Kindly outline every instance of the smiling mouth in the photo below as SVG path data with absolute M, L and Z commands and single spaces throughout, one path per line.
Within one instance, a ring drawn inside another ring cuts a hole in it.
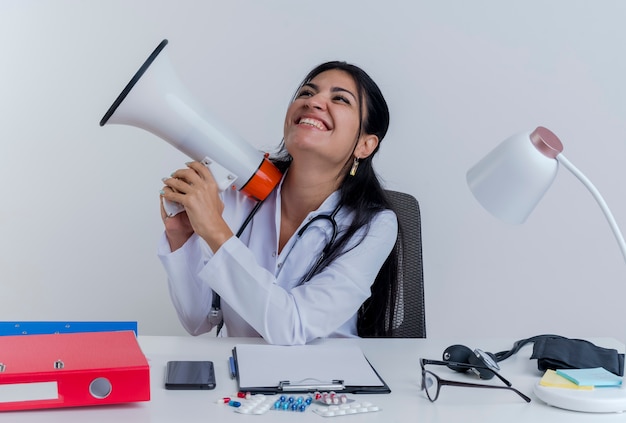
M 298 123 L 298 124 L 302 124 L 312 126 L 320 130 L 324 131 L 328 130 L 325 124 L 321 121 L 316 119 L 310 118 L 301 118 Z

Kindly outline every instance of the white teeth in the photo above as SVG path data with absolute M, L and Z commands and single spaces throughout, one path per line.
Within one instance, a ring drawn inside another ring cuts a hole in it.
M 307 124 L 315 127 L 321 130 L 326 130 L 326 128 L 324 124 L 320 121 L 315 119 L 309 118 L 302 118 L 299 122 L 299 124 Z

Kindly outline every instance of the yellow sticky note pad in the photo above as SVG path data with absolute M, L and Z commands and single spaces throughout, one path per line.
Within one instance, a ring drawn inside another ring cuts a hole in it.
M 585 390 L 592 390 L 595 388 L 592 386 L 580 386 L 573 382 L 559 375 L 553 370 L 548 369 L 540 381 L 540 385 L 547 387 L 564 388 L 568 389 Z

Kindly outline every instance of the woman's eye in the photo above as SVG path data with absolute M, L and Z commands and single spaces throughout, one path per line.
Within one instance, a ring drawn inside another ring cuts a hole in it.
M 313 95 L 313 92 L 311 90 L 305 89 L 306 90 L 302 90 L 298 95 L 298 97 L 309 97 Z
M 334 98 L 338 101 L 343 102 L 349 105 L 350 104 L 351 104 L 348 98 L 344 96 L 337 96 Z

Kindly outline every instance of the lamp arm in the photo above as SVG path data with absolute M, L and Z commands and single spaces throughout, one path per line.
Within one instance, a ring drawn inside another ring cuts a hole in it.
M 611 228 L 618 243 L 625 261 L 626 261 L 626 243 L 622 234 L 608 206 L 600 193 L 586 176 L 579 170 L 561 153 L 556 156 L 556 159 L 585 185 L 591 193 L 599 205 L 605 216 Z

